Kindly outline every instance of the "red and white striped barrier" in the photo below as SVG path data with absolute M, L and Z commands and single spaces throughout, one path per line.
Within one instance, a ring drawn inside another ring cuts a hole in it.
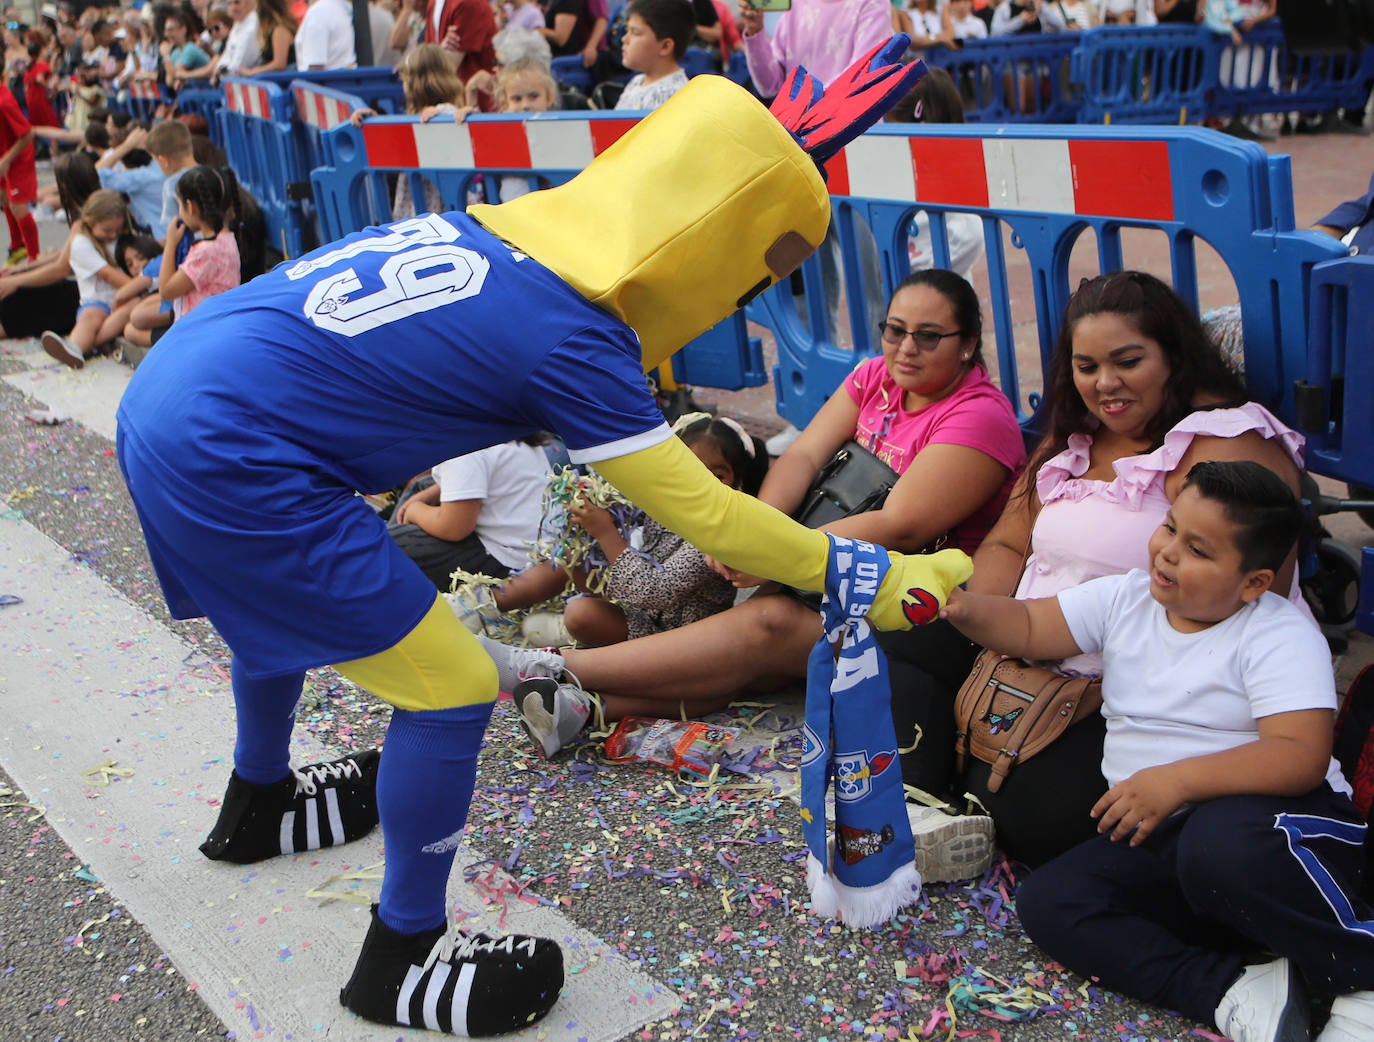
M 266 87 L 240 82 L 225 82 L 226 106 L 230 111 L 264 119 L 271 119 L 273 115 L 271 110 L 270 95 Z
M 1123 141 L 1064 139 L 900 137 L 871 135 L 858 138 L 827 166 L 831 194 L 971 207 L 1158 220 L 1174 219 L 1173 191 L 1168 143 L 1161 141 Z
M 161 100 L 161 87 L 156 80 L 133 79 L 129 81 L 129 92 L 131 97 L 143 100 Z
M 852 142 L 827 165 L 829 191 L 835 195 L 1017 211 L 1103 215 L 1154 221 L 1175 219 L 1168 142 L 1055 138 L 961 138 L 864 135 Z M 535 120 L 414 123 L 364 123 L 363 128 L 368 164 L 377 167 L 475 169 L 581 169 L 629 130 L 635 120 Z
M 322 130 L 328 130 L 348 120 L 352 111 L 350 104 L 335 97 L 299 86 L 294 88 L 294 98 L 297 117 L 303 122 Z
M 618 140 L 638 121 L 633 119 L 531 120 L 411 123 L 365 123 L 362 128 L 369 165 L 382 167 L 482 169 L 581 169 Z

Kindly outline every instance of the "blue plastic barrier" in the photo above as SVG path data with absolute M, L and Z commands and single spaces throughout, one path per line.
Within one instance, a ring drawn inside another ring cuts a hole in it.
M 1312 299 L 1306 378 L 1298 393 L 1297 423 L 1308 437 L 1308 462 L 1310 469 L 1327 476 L 1367 487 L 1374 485 L 1374 377 L 1374 256 L 1345 256 L 1316 265 L 1311 271 Z
M 368 107 L 360 97 L 304 79 L 295 79 L 289 85 L 295 149 L 295 163 L 287 193 L 289 198 L 301 205 L 302 237 L 304 249 L 311 249 L 321 241 L 310 181 L 310 171 L 325 165 L 327 160 L 322 137 L 324 132 L 348 121 L 354 111 Z
M 175 103 L 179 113 L 198 115 L 205 119 L 210 137 L 214 143 L 223 147 L 224 143 L 221 122 L 218 117 L 224 103 L 224 92 L 221 88 L 208 86 L 184 87 L 176 96 Z
M 1208 93 L 1216 88 L 1220 53 L 1209 31 L 1188 26 L 1159 26 L 1155 27 L 1102 27 L 1083 32 L 1071 59 L 1071 79 L 1084 91 L 1078 121 L 1084 123 L 1120 123 L 1181 124 L 1200 121 L 1206 113 Z
M 123 102 L 131 116 L 151 123 L 155 119 L 158 108 L 170 102 L 170 95 L 160 82 L 148 80 L 130 80 L 128 90 L 128 95 Z
M 1374 49 L 1332 54 L 1290 54 L 1279 21 L 1272 20 L 1262 23 L 1245 35 L 1243 47 L 1235 48 L 1225 38 L 1211 34 L 1221 52 L 1218 81 L 1208 111 L 1222 118 L 1238 114 L 1283 113 L 1324 113 L 1340 107 L 1363 108 L 1374 73 Z
M 258 78 L 227 77 L 224 82 L 225 104 L 217 115 L 230 164 L 241 182 L 255 197 L 263 212 L 270 243 L 288 257 L 299 255 L 314 237 L 307 233 L 307 224 L 301 200 L 293 198 L 288 186 L 300 179 L 299 161 L 292 131 L 289 95 L 284 89 Z
M 965 117 L 970 122 L 999 123 L 1015 122 L 1066 123 L 1075 122 L 1080 103 L 1069 89 L 1068 76 L 1071 56 L 1078 45 L 1078 33 L 1012 35 L 964 42 L 960 48 L 939 46 L 927 48 L 923 56 L 928 65 L 941 67 L 950 74 L 965 100 Z
M 360 98 L 366 106 L 381 114 L 399 114 L 405 112 L 405 100 L 403 87 L 392 66 L 374 66 L 348 69 L 296 71 L 288 70 L 264 74 L 253 79 L 273 84 L 287 92 L 294 81 L 303 79 L 320 86 Z

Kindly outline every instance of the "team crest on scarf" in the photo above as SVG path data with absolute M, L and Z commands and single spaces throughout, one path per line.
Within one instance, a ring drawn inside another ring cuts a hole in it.
M 919 897 L 921 878 L 915 867 L 913 841 L 906 813 L 891 714 L 886 661 L 865 618 L 890 564 L 887 552 L 871 544 L 830 535 L 830 555 L 822 610 L 825 632 L 810 655 L 801 771 L 804 832 L 809 849 L 807 879 L 816 915 L 837 916 L 850 927 L 870 927 L 884 922 Z M 832 843 L 826 814 L 827 798 L 832 782 L 836 825 Z
M 896 759 L 896 750 L 880 753 L 872 757 L 865 750 L 834 755 L 835 794 L 838 801 L 852 801 L 864 799 L 871 791 L 871 779 L 883 773 Z

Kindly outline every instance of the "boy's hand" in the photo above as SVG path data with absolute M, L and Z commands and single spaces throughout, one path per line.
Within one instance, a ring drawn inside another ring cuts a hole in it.
M 1130 846 L 1139 846 L 1165 820 L 1187 802 L 1171 764 L 1141 770 L 1114 786 L 1095 804 L 1090 813 L 1098 822 L 1098 833 L 1110 832 L 1112 841 L 1120 841 L 1129 837 Z

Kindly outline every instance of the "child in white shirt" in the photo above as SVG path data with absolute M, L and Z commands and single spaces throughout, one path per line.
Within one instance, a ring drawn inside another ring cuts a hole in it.
M 1150 543 L 1151 569 L 1092 581 L 1049 598 L 1030 600 L 956 593 L 942 614 L 969 637 L 1005 653 L 1045 661 L 1096 650 L 1103 654 L 1104 774 L 1110 788 L 1092 809 L 1100 834 L 1039 868 L 1020 887 L 1017 910 L 1030 937 L 1055 960 L 1120 992 L 1211 1023 L 1233 1042 L 1278 1042 L 1309 1038 L 1303 983 L 1337 997 L 1319 1042 L 1357 1042 L 1374 1034 L 1374 913 L 1359 896 L 1366 826 L 1348 798 L 1351 790 L 1331 756 L 1336 700 L 1329 653 L 1321 633 L 1288 601 L 1267 591 L 1304 525 L 1302 510 L 1286 484 L 1267 468 L 1249 461 L 1197 463 Z M 1247 965 L 1242 953 L 1252 947 L 1278 955 L 1272 962 Z

